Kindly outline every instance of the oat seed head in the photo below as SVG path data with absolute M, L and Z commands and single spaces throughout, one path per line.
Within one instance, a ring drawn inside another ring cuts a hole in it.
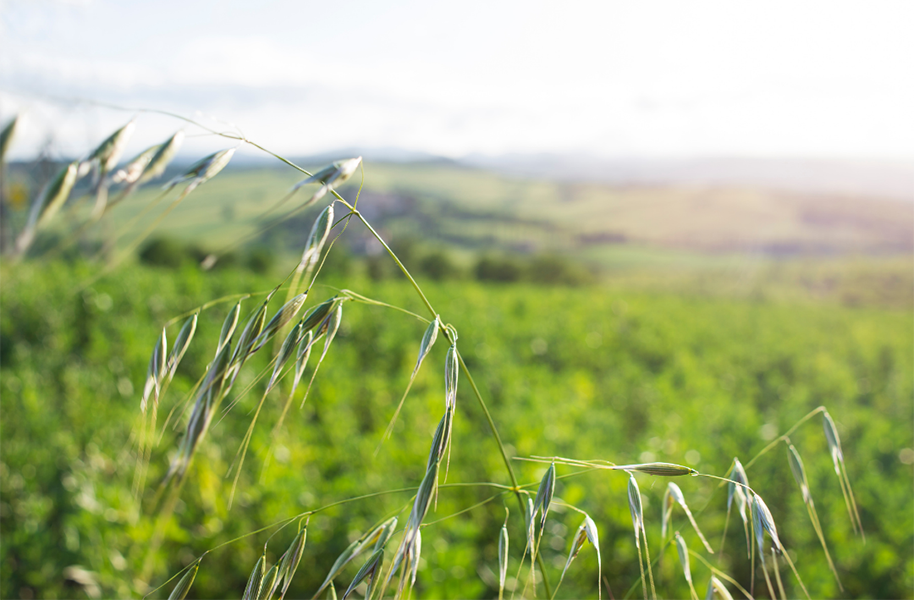
M 23 233 L 23 237 L 28 231 L 29 235 L 34 234 L 34 229 L 44 224 L 54 216 L 67 200 L 77 179 L 78 163 L 72 162 L 60 169 L 52 180 L 36 198 L 32 205 L 26 229 Z M 17 241 L 17 245 L 27 246 L 31 241 L 31 236 L 24 245 Z
M 11 145 L 18 124 L 21 118 L 21 115 L 17 115 L 7 122 L 7 123 L 0 132 L 0 164 L 2 164 Z
M 169 376 L 172 378 L 177 368 L 192 340 L 196 330 L 198 319 L 198 313 L 196 313 L 186 320 L 174 342 L 172 349 L 167 362 L 167 368 L 169 372 Z
M 148 148 L 129 161 L 127 165 L 115 172 L 110 179 L 114 183 L 123 183 L 132 184 L 137 182 L 149 164 L 154 155 L 162 148 L 162 143 Z
M 334 208 L 331 202 L 319 215 L 314 223 L 307 239 L 299 266 L 299 270 L 311 269 L 317 262 L 319 258 L 323 247 L 329 235 L 333 222 Z
M 788 448 L 788 456 L 791 470 L 795 479 L 801 490 L 804 503 L 808 504 L 811 499 L 806 475 L 802 460 L 793 444 L 790 444 Z
M 505 523 L 502 527 L 499 534 L 498 555 L 499 581 L 499 597 L 502 597 L 505 585 L 508 565 L 509 549 L 509 537 L 507 528 Z
M 629 506 L 636 537 L 636 546 L 640 548 L 640 534 L 643 529 L 643 515 L 642 502 L 639 488 L 637 482 L 632 474 L 630 474 L 628 488 Z
M 307 291 L 296 296 L 280 308 L 271 320 L 264 326 L 262 331 L 258 337 L 254 340 L 252 352 L 256 352 L 280 330 L 288 323 L 292 320 L 302 307 L 307 297 Z
M 635 471 L 656 476 L 671 477 L 690 475 L 698 475 L 698 471 L 684 466 L 670 463 L 656 462 L 645 463 L 617 466 L 613 468 L 616 470 Z
M 115 167 L 120 158 L 127 143 L 135 130 L 136 126 L 135 121 L 130 121 L 129 123 L 113 133 L 107 138 L 90 154 L 89 158 L 86 162 L 96 162 L 102 174 L 107 173 Z
M 410 585 L 414 587 L 416 579 L 421 557 L 422 539 L 421 530 L 417 530 L 410 559 Z
M 188 191 L 207 181 L 216 175 L 227 166 L 235 151 L 233 147 L 212 154 L 198 161 L 189 167 L 185 173 L 173 179 L 164 186 L 164 189 L 171 189 L 182 182 L 190 180 Z
M 169 596 L 168 600 L 183 600 L 186 598 L 196 576 L 199 566 L 199 559 L 187 571 L 182 577 Z
M 712 575 L 708 585 L 708 590 L 706 596 L 706 600 L 733 600 L 732 596 L 726 586 L 717 577 Z
M 543 527 L 554 495 L 555 485 L 555 464 L 551 463 L 540 483 L 534 504 L 534 510 L 537 511 L 541 510 L 540 527 Z
M 261 555 L 254 567 L 249 577 L 243 596 L 243 600 L 257 600 L 263 579 L 266 572 L 266 559 L 265 555 Z
M 456 399 L 458 376 L 458 364 L 456 344 L 452 344 L 449 348 L 446 356 L 445 367 L 445 375 L 446 407 L 451 408 L 455 407 Z
M 241 301 L 239 301 L 229 312 L 224 322 L 221 330 L 216 352 L 217 356 L 225 346 L 230 342 L 236 328 L 241 308 Z
M 162 175 L 176 154 L 183 142 L 185 135 L 183 130 L 179 130 L 168 140 L 162 144 L 160 144 L 137 180 L 138 184 L 145 183 Z
M 306 545 L 307 535 L 307 525 L 300 528 L 301 529 L 289 547 L 283 558 L 280 576 L 282 589 L 280 598 L 284 598 L 301 560 Z
M 679 559 L 686 581 L 691 584 L 692 582 L 692 578 L 690 568 L 689 552 L 686 543 L 680 534 L 677 531 L 674 536 Z
M 353 579 L 350 585 L 347 589 L 342 598 L 345 600 L 358 585 L 367 578 L 369 581 L 369 591 L 366 592 L 366 598 L 370 597 L 370 590 L 372 582 L 383 563 L 384 549 L 382 548 L 373 552 L 373 553 L 366 562 L 359 570 Z
M 839 436 L 834 422 L 828 412 L 823 412 L 823 427 L 831 456 L 834 464 L 835 472 L 841 477 L 840 466 L 844 459 Z
M 269 600 L 272 596 L 278 583 L 278 578 L 279 572 L 278 565 L 272 566 L 263 578 L 257 596 L 257 600 Z
M 423 361 L 432 348 L 437 338 L 440 320 L 437 314 L 435 318 L 428 326 L 423 336 L 420 346 L 418 358 L 413 372 L 413 376 L 417 373 Z
M 754 525 L 756 533 L 756 539 L 760 554 L 764 554 L 763 549 L 764 534 L 767 532 L 772 539 L 775 547 L 780 550 L 784 550 L 780 542 L 774 520 L 767 506 L 758 494 L 754 494 L 752 504 L 752 513 Z

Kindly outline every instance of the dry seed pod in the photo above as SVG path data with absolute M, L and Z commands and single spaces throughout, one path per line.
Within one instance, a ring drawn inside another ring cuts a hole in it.
M 183 130 L 179 130 L 167 141 L 159 146 L 155 153 L 150 159 L 144 170 L 137 180 L 138 185 L 144 183 L 156 178 L 162 174 L 175 155 L 182 144 L 185 136 Z
M 446 407 L 454 407 L 456 402 L 457 385 L 458 377 L 458 364 L 456 344 L 452 344 L 449 348 L 446 356 L 445 369 L 446 399 Z
M 187 571 L 182 577 L 169 596 L 168 600 L 184 600 L 186 597 L 192 585 L 199 567 L 199 560 L 197 560 Z
M 544 526 L 551 502 L 554 494 L 555 484 L 555 465 L 552 463 L 542 478 L 534 503 L 534 508 L 536 512 L 542 509 L 540 520 L 540 528 Z
M 436 315 L 435 319 L 430 323 L 425 332 L 422 340 L 420 346 L 418 358 L 412 375 L 415 376 L 425 358 L 430 351 L 436 340 L 440 323 L 440 318 Z

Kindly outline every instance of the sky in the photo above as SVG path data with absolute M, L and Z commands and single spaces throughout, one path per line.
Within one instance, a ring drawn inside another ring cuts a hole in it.
M 727 1 L 557 2 L 400 2 L 216 1 L 0 0 L 0 120 L 24 110 L 28 116 L 12 156 L 24 156 L 49 143 L 59 153 L 79 154 L 136 115 L 139 122 L 133 145 L 158 142 L 182 125 L 173 119 L 136 111 L 141 107 L 173 111 L 219 129 L 235 130 L 276 152 L 295 155 L 324 153 L 341 148 L 389 148 L 447 156 L 522 154 L 579 154 L 604 158 L 783 157 L 914 161 L 914 2 L 772 1 L 749 3 Z M 226 141 L 193 135 L 190 146 L 217 147 Z

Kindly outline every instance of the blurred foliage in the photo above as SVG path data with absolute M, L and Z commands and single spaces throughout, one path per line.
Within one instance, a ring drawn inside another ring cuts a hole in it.
M 389 440 L 374 454 L 414 364 L 424 323 L 385 308 L 348 303 L 338 337 L 300 410 L 305 385 L 300 387 L 279 437 L 269 437 L 289 389 L 271 392 L 256 430 L 233 507 L 227 505 L 231 479 L 226 476 L 264 385 L 254 377 L 268 366 L 268 356 L 258 355 L 247 364 L 232 393 L 253 387 L 213 429 L 201 448 L 159 551 L 148 555 L 155 526 L 156 491 L 181 433 L 169 426 L 152 456 L 148 485 L 139 499 L 131 493 L 139 399 L 151 351 L 162 324 L 212 299 L 269 290 L 281 277 L 234 266 L 205 273 L 187 259 L 167 270 L 136 264 L 79 291 L 97 267 L 78 262 L 35 261 L 1 267 L 0 393 L 4 402 L 0 456 L 0 597 L 126 597 L 140 594 L 141 576 L 147 561 L 157 587 L 206 550 L 247 535 L 205 556 L 191 594 L 195 597 L 240 597 L 248 574 L 269 539 L 268 558 L 274 563 L 294 536 L 294 528 L 259 530 L 272 523 L 342 499 L 418 486 L 434 429 L 443 411 L 443 343 L 432 349 Z M 824 403 L 837 421 L 867 535 L 866 545 L 853 536 L 818 417 L 791 436 L 806 463 L 810 486 L 848 597 L 906 597 L 914 585 L 914 513 L 912 506 L 914 324 L 910 310 L 709 294 L 642 291 L 636 286 L 494 285 L 446 278 L 422 286 L 442 317 L 460 330 L 460 346 L 512 456 L 558 455 L 623 463 L 651 460 L 687 463 L 704 472 L 723 475 L 735 455 L 746 461 L 810 410 Z M 505 495 L 459 516 L 436 522 L 500 492 L 492 487 L 445 487 L 427 520 L 416 597 L 463 598 L 497 596 L 497 543 L 505 506 L 510 507 L 511 577 L 518 571 L 524 527 L 515 499 Z M 559 466 L 556 497 L 589 512 L 600 530 L 604 573 L 617 599 L 639 578 L 623 474 L 589 473 L 565 479 L 575 470 Z M 749 482 L 765 499 L 813 597 L 839 596 L 790 472 L 783 445 L 748 470 Z M 407 518 L 411 493 L 394 492 L 334 507 L 311 518 L 306 551 L 289 597 L 311 597 L 335 559 L 351 540 L 393 513 Z M 470 387 L 461 379 L 448 482 L 507 482 L 505 470 Z M 159 410 L 160 426 L 174 407 L 173 423 L 181 423 L 182 403 L 211 358 L 223 317 L 234 299 L 202 312 L 199 330 Z M 663 555 L 654 573 L 664 596 L 688 596 L 674 551 L 660 541 L 660 503 L 667 481 L 640 476 L 652 556 Z M 370 277 L 369 271 L 338 277 L 334 268 L 308 301 L 315 304 L 344 287 L 421 313 L 415 294 L 400 278 Z M 677 480 L 711 543 L 717 548 L 724 525 L 727 494 L 708 478 Z M 541 547 L 555 584 L 581 516 L 556 506 Z M 724 554 L 712 562 L 748 586 L 749 569 L 739 517 L 732 515 Z M 586 546 L 572 566 L 558 597 L 596 596 L 596 557 Z M 534 491 L 545 466 L 517 462 L 518 477 Z M 701 546 L 680 512 L 672 522 L 695 551 Z M 691 561 L 697 589 L 702 595 L 710 573 L 696 560 Z M 538 281 L 567 283 L 543 262 Z M 782 574 L 791 598 L 800 592 L 786 568 Z M 347 586 L 359 560 L 337 579 Z M 168 597 L 173 581 L 152 597 Z M 418 247 L 408 264 L 423 264 Z M 254 297 L 243 304 L 248 312 L 260 302 Z

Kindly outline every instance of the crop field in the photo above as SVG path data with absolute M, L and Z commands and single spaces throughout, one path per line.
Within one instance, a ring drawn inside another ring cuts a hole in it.
M 214 425 L 195 462 L 159 549 L 147 555 L 155 530 L 155 495 L 182 430 L 168 427 L 152 455 L 147 488 L 138 498 L 132 491 L 142 383 L 157 331 L 166 321 L 216 298 L 271 289 L 281 277 L 231 268 L 204 273 L 192 266 L 171 270 L 132 264 L 80 291 L 98 267 L 84 262 L 39 261 L 3 266 L 0 393 L 3 399 L 2 498 L 2 597 L 129 596 L 147 573 L 154 588 L 207 550 L 192 592 L 197 598 L 238 595 L 272 530 L 260 528 L 311 509 L 368 493 L 381 495 L 340 505 L 310 517 L 308 544 L 289 597 L 311 597 L 343 548 L 384 517 L 408 512 L 412 491 L 418 480 L 442 401 L 445 347 L 435 347 L 420 372 L 389 440 L 381 439 L 411 372 L 425 325 L 400 311 L 356 302 L 346 303 L 341 328 L 302 409 L 303 385 L 280 432 L 271 437 L 289 386 L 268 394 L 231 508 L 229 469 L 265 384 L 254 377 L 269 366 L 256 356 L 235 387 L 239 404 Z M 733 295 L 725 286 L 675 289 L 611 279 L 584 287 L 482 284 L 463 279 L 422 285 L 444 320 L 458 329 L 462 351 L 512 457 L 553 456 L 607 460 L 617 464 L 657 461 L 685 464 L 704 473 L 724 475 L 735 456 L 744 463 L 813 409 L 824 404 L 838 425 L 867 540 L 854 536 L 818 417 L 814 417 L 789 436 L 806 463 L 809 483 L 845 592 L 838 591 L 789 470 L 786 444 L 781 443 L 747 470 L 750 483 L 767 501 L 811 597 L 906 597 L 914 583 L 914 525 L 911 512 L 914 320 L 910 308 L 798 294 L 769 296 Z M 464 598 L 497 596 L 497 534 L 509 509 L 509 586 L 523 593 L 523 519 L 510 495 L 497 487 L 442 484 L 423 531 L 424 547 L 415 592 L 418 597 Z M 540 549 L 552 584 L 558 579 L 580 517 L 566 503 L 587 511 L 600 530 L 603 575 L 615 598 L 642 596 L 624 474 L 557 465 L 556 502 Z M 751 573 L 739 517 L 731 513 L 726 545 L 719 552 L 728 494 L 711 479 L 686 477 L 678 482 L 716 555 L 704 554 L 709 562 L 748 587 Z M 507 482 L 500 457 L 465 381 L 459 389 L 447 483 Z M 689 596 L 673 547 L 660 534 L 664 479 L 639 476 L 657 587 L 670 597 Z M 160 419 L 183 402 L 205 367 L 222 321 L 237 296 L 201 312 L 198 333 L 161 405 Z M 329 273 L 308 299 L 314 305 L 344 286 L 374 299 L 420 312 L 421 308 L 404 280 L 371 280 L 357 271 L 344 280 Z M 585 548 L 571 567 L 557 597 L 596 595 L 596 556 Z M 534 491 L 547 465 L 514 460 L 520 483 Z M 673 524 L 694 551 L 701 544 L 681 512 L 673 514 Z M 273 561 L 295 534 L 286 528 L 269 541 Z M 695 558 L 691 568 L 701 593 L 711 572 Z M 791 598 L 802 594 L 786 567 L 783 581 Z M 359 567 L 353 562 L 339 578 L 347 582 Z M 756 595 L 768 595 L 757 572 Z
M 754 188 L 669 185 L 619 187 L 596 183 L 571 183 L 513 178 L 457 165 L 373 163 L 366 167 L 360 207 L 368 219 L 389 231 L 391 239 L 410 237 L 454 248 L 516 252 L 554 251 L 586 255 L 601 265 L 640 264 L 638 254 L 650 248 L 671 255 L 711 258 L 737 253 L 766 256 L 909 255 L 914 250 L 911 202 L 879 198 L 797 193 Z M 218 250 L 248 235 L 257 240 L 265 211 L 281 202 L 297 179 L 290 169 L 249 167 L 230 169 L 200 189 L 163 221 L 161 230 L 176 238 L 205 241 L 210 250 Z M 128 199 L 112 215 L 110 227 L 125 239 L 143 227 L 132 222 L 161 192 L 154 186 Z M 356 196 L 358 175 L 340 190 L 347 198 Z M 271 217 L 282 215 L 296 205 L 288 200 Z

